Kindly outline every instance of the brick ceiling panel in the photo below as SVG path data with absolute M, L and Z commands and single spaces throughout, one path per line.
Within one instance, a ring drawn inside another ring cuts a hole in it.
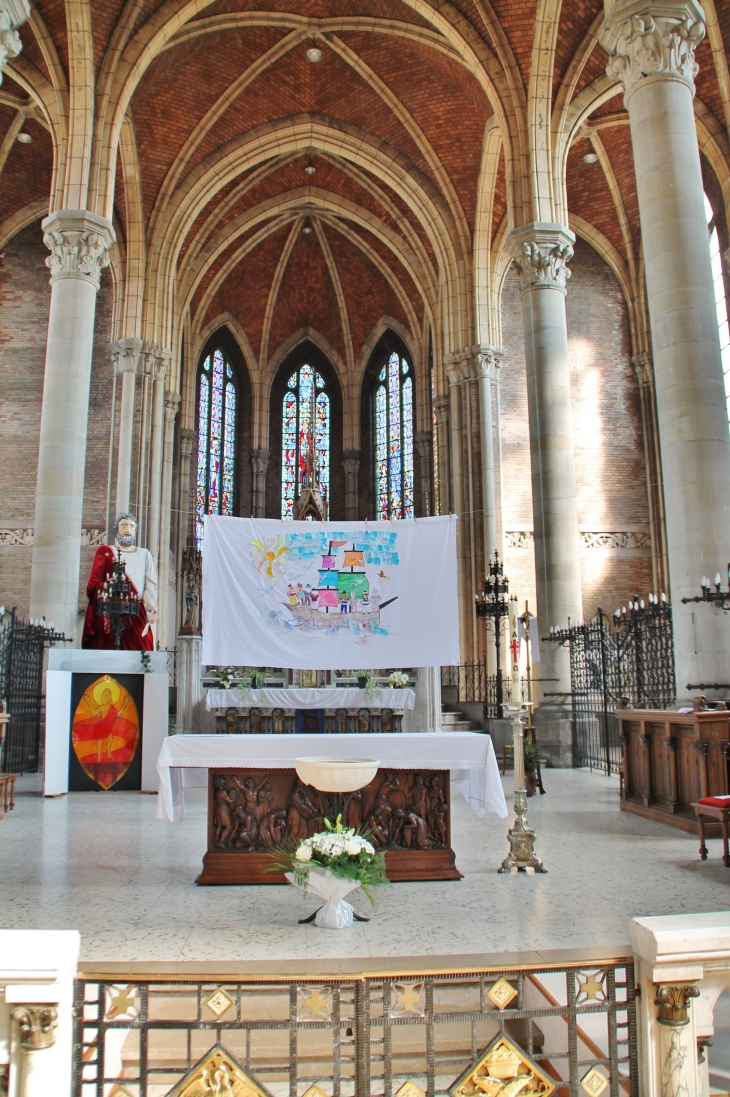
M 236 316 L 248 336 L 255 353 L 259 353 L 263 321 L 270 289 L 281 253 L 291 228 L 287 226 L 272 234 L 264 243 L 246 256 L 245 260 L 237 265 L 214 296 L 205 318 L 206 324 L 222 313 L 229 312 Z
M 637 190 L 630 127 L 625 124 L 600 130 L 600 137 L 608 156 L 617 181 L 630 226 L 635 254 L 638 254 L 640 243 L 640 225 Z
M 363 15 L 384 20 L 395 20 L 412 23 L 417 26 L 429 26 L 428 22 L 417 14 L 410 6 L 397 0 L 297 0 L 296 11 L 298 15 L 314 19 L 336 18 L 343 16 L 350 17 Z M 196 18 L 201 19 L 220 14 L 241 11 L 259 11 L 264 10 L 289 14 L 293 9 L 291 0 L 268 0 L 264 3 L 259 0 L 218 0 L 205 8 Z
M 371 34 L 349 34 L 341 36 L 346 44 L 357 53 L 396 95 L 422 130 L 446 169 L 459 197 L 469 223 L 473 227 L 478 182 L 485 124 L 493 112 L 486 96 L 474 77 L 462 66 L 425 45 Z
M 391 144 L 423 171 L 427 172 L 428 166 L 415 143 L 393 113 L 373 89 L 345 62 L 323 44 L 324 57 L 318 64 L 310 64 L 305 57 L 307 43 L 302 43 L 266 71 L 235 100 L 203 142 L 190 162 L 192 166 L 221 144 L 265 122 L 309 112 L 351 124 Z
M 251 171 L 242 173 L 222 187 L 206 204 L 194 220 L 182 244 L 180 251 L 180 262 L 182 260 L 203 226 L 216 209 L 224 204 L 226 199 L 234 189 L 243 183 L 247 175 L 251 174 Z M 221 224 L 225 224 L 232 217 L 228 216 L 221 216 L 221 220 L 212 225 L 211 235 L 217 232 Z
M 192 313 L 196 314 L 201 299 L 205 291 L 221 269 L 225 266 L 235 253 L 244 246 L 247 240 L 264 230 L 266 226 L 271 224 L 273 219 L 267 219 L 244 232 L 229 244 L 215 259 L 205 271 L 195 290 L 192 300 Z M 248 263 L 248 255 L 241 261 L 244 265 Z M 283 237 L 286 239 L 286 232 Z
M 284 341 L 304 326 L 308 326 L 323 335 L 345 361 L 345 348 L 337 298 L 320 244 L 314 231 L 307 235 L 300 230 L 291 253 L 277 298 L 271 328 L 268 354 L 269 358 Z
M 492 0 L 491 6 L 497 17 L 513 52 L 526 90 L 528 85 L 534 34 L 535 15 L 537 8 L 537 0 Z
M 92 3 L 91 25 L 94 48 L 94 69 L 98 73 L 106 50 L 118 20 L 125 6 L 126 0 L 105 0 L 101 3 L 97 1 Z
M 53 149 L 50 135 L 46 129 L 32 119 L 28 119 L 23 129 L 32 136 L 31 144 L 21 144 L 15 140 L 2 173 L 2 185 L 0 185 L 0 222 L 29 204 L 42 198 L 46 199 L 50 195 L 53 163 Z
M 491 233 L 491 243 L 493 244 L 500 226 L 507 212 L 506 177 L 504 149 L 503 147 L 500 152 L 498 169 L 495 184 L 495 191 L 493 201 Z
M 568 155 L 567 176 L 568 212 L 577 214 L 596 228 L 615 246 L 622 258 L 626 259 L 626 250 L 611 193 L 599 163 L 587 164 L 583 163 L 583 156 L 591 151 L 592 147 L 586 138 L 574 144 Z
M 132 100 L 141 163 L 143 192 L 146 215 L 150 212 L 165 176 L 180 149 L 197 124 L 228 86 L 262 53 L 283 36 L 283 31 L 256 27 L 244 35 L 216 33 L 181 44 L 164 52 L 153 61 L 140 82 Z
M 124 187 L 124 182 L 123 167 L 120 153 L 118 153 L 117 158 L 114 201 L 114 212 L 121 225 L 125 240 L 127 235 L 126 199 Z
M 598 78 L 605 75 L 608 60 L 608 56 L 600 45 L 596 44 L 579 77 L 573 97 L 574 98 L 586 87 Z
M 436 255 L 425 227 L 413 211 L 408 206 L 404 200 L 387 184 L 379 180 L 371 172 L 365 172 L 378 185 L 400 212 L 402 216 L 408 223 L 409 227 L 413 229 L 423 244 L 431 260 L 434 270 L 439 270 Z
M 698 98 L 710 109 L 721 126 L 725 126 L 724 108 L 715 69 L 714 60 L 708 36 L 706 35 L 699 47 L 695 52 L 695 58 L 700 70 L 695 78 L 696 93 Z M 718 13 L 722 4 L 717 5 Z
M 577 49 L 583 40 L 593 20 L 603 9 L 602 0 L 564 0 L 560 10 L 560 17 L 556 43 L 553 73 L 553 102 Z
M 419 292 L 409 273 L 389 248 L 372 233 L 351 221 L 342 220 L 348 230 L 353 232 L 365 242 L 366 246 L 373 249 L 391 270 L 408 297 L 418 317 L 422 320 L 424 308 L 423 301 Z
M 624 114 L 628 117 L 624 102 L 623 90 L 597 108 L 590 116 L 591 120 L 617 114 Z
M 41 16 L 58 52 L 61 63 L 68 75 L 68 48 L 65 0 L 37 0 L 35 6 Z M 32 32 L 27 27 L 21 30 L 21 37 L 25 45 L 26 40 L 31 37 Z
M 341 233 L 328 226 L 325 231 L 332 254 L 337 267 L 347 307 L 355 360 L 372 329 L 383 315 L 391 315 L 409 329 L 409 322 L 396 294 L 380 271 L 363 255 L 359 248 L 343 237 Z

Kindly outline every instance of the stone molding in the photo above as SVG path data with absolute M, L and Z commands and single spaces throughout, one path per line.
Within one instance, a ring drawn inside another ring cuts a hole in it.
M 637 531 L 581 531 L 579 535 L 581 548 L 587 550 L 594 549 L 646 551 L 651 549 L 651 540 L 649 532 Z M 534 532 L 530 530 L 505 530 L 505 546 L 512 549 L 523 550 L 533 549 L 534 544 Z
M 16 546 L 24 547 L 33 545 L 34 539 L 34 527 L 14 528 L 0 527 L 0 546 Z M 106 543 L 106 529 L 95 529 L 81 529 L 81 547 L 96 547 Z
M 561 224 L 545 222 L 533 222 L 511 232 L 508 238 L 508 247 L 513 259 L 513 266 L 519 278 L 522 293 L 534 288 L 546 288 L 557 289 L 565 294 L 567 280 L 571 274 L 567 264 L 573 256 L 574 233 Z
M 12 59 L 18 56 L 22 50 L 22 43 L 18 30 L 27 20 L 30 15 L 30 6 L 27 0 L 0 0 L 0 85 L 2 81 L 2 74 L 8 59 Z
M 51 286 L 59 278 L 76 278 L 91 281 L 98 291 L 100 283 L 101 270 L 110 264 L 109 249 L 115 241 L 115 233 L 110 221 L 86 210 L 59 210 L 45 218 L 42 223 L 45 244 L 52 254 L 45 261 L 51 272 Z
M 109 344 L 110 353 L 116 374 L 137 371 L 139 358 L 144 345 L 141 339 L 134 337 L 127 337 Z
M 610 56 L 606 71 L 609 77 L 622 83 L 626 97 L 650 77 L 661 77 L 680 80 L 687 84 L 694 96 L 694 78 L 699 70 L 693 53 L 705 36 L 704 14 L 700 6 L 692 0 L 659 0 L 644 0 L 640 2 L 615 4 L 600 36 L 600 43 Z
M 11 1013 L 12 1019 L 17 1022 L 20 1030 L 20 1041 L 22 1049 L 27 1052 L 43 1050 L 52 1047 L 55 1043 L 55 1030 L 58 1025 L 58 1012 L 57 1005 L 45 1004 L 26 1004 L 17 1006 Z

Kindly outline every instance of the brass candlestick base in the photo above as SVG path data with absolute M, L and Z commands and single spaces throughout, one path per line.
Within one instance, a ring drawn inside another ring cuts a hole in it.
M 513 722 L 515 788 L 514 800 L 515 823 L 508 833 L 510 851 L 498 871 L 502 873 L 524 871 L 530 874 L 547 872 L 542 862 L 534 853 L 535 832 L 530 828 L 527 819 L 527 795 L 524 785 L 523 724 L 524 718 L 521 706 L 511 705 L 508 710 Z

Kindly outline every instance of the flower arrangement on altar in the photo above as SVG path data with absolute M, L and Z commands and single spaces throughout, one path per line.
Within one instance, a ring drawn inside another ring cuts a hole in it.
M 406 688 L 408 685 L 408 676 L 401 670 L 395 670 L 390 673 L 388 680 L 389 686 L 394 689 L 397 688 Z
M 300 841 L 294 848 L 282 847 L 272 853 L 273 860 L 272 871 L 284 870 L 289 882 L 306 893 L 310 889 L 326 901 L 316 913 L 315 924 L 329 928 L 343 928 L 353 923 L 353 907 L 344 901 L 344 896 L 355 889 L 361 889 L 374 909 L 376 905 L 373 889 L 388 883 L 385 871 L 385 854 L 377 852 L 367 836 L 351 828 L 344 828 L 339 814 L 334 824 L 327 819 L 322 820 L 326 829 Z

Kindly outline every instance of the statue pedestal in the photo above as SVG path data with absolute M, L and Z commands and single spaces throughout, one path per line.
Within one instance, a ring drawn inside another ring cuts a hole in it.
M 180 632 L 177 641 L 177 734 L 193 734 L 202 732 L 201 723 L 205 714 L 205 701 L 202 677 L 202 634 Z
M 142 792 L 156 792 L 158 788 L 156 762 L 164 740 L 168 734 L 168 706 L 169 684 L 166 652 L 148 652 L 150 671 L 144 672 L 139 652 L 53 649 L 49 650 L 49 659 L 46 683 L 46 721 L 44 767 L 44 796 L 55 796 L 69 792 L 69 776 L 72 760 L 71 735 L 74 677 L 80 674 L 91 681 L 91 676 L 134 676 L 139 678 L 142 701 L 140 734 L 141 740 L 137 748 L 141 755 L 141 778 L 138 787 Z

